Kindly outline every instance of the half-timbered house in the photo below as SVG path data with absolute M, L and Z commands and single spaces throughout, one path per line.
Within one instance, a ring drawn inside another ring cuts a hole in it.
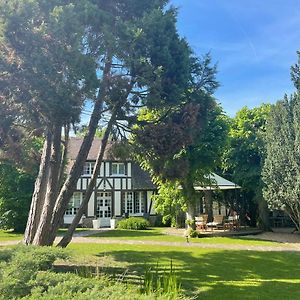
M 103 160 L 95 187 L 89 201 L 84 220 L 88 226 L 92 224 L 91 220 L 96 219 L 100 220 L 100 227 L 110 226 L 110 219 L 125 216 L 123 215 L 134 216 L 155 215 L 151 199 L 151 197 L 156 188 L 152 182 L 148 174 L 143 171 L 138 165 L 129 160 L 123 160 L 113 157 L 110 150 L 113 145 L 109 144 L 105 152 Z M 64 224 L 70 224 L 78 209 L 90 180 L 93 172 L 95 163 L 101 144 L 101 140 L 96 138 L 93 143 L 83 168 L 82 174 L 77 183 L 76 190 L 73 195 L 65 214 L 64 219 Z M 68 151 L 68 170 L 76 158 L 82 142 L 83 138 L 71 138 L 69 142 Z

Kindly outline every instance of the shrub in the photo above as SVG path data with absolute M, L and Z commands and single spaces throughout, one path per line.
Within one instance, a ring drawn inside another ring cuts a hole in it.
M 30 295 L 21 299 L 32 300 L 56 300 L 75 299 L 79 300 L 100 299 L 116 299 L 121 300 L 130 299 L 137 300 L 142 299 L 146 300 L 159 299 L 153 295 L 142 295 L 138 290 L 121 283 L 115 283 L 104 276 L 102 276 L 91 278 L 82 278 L 76 274 L 66 273 L 55 273 L 51 271 L 47 271 L 45 272 L 40 272 L 36 278 L 37 279 L 31 281 L 32 289 Z
M 143 218 L 139 217 L 130 217 L 130 218 L 122 220 L 118 223 L 118 228 L 122 229 L 137 230 L 142 230 L 147 229 L 150 225 L 149 221 Z
M 56 259 L 65 259 L 67 256 L 66 252 L 61 249 L 56 248 L 44 247 L 20 246 L 13 250 L 10 256 L 7 256 L 7 261 L 1 264 L 0 275 L 0 294 L 7 299 L 11 299 L 27 295 L 31 289 L 30 281 L 34 279 L 39 271 L 50 269 Z

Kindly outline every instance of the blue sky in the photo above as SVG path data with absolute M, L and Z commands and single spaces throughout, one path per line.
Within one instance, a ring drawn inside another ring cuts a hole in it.
M 295 0 L 171 0 L 172 4 L 179 8 L 178 15 L 178 28 L 180 35 L 186 37 L 195 53 L 199 56 L 210 51 L 214 62 L 218 62 L 218 73 L 217 78 L 221 85 L 216 93 L 216 97 L 223 107 L 226 113 L 232 116 L 243 106 L 254 107 L 264 103 L 273 103 L 282 98 L 285 93 L 290 93 L 294 91 L 290 78 L 290 68 L 297 60 L 296 50 L 300 50 L 300 0 Z

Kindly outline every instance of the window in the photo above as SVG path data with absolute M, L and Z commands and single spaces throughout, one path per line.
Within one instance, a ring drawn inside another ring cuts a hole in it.
M 87 162 L 84 164 L 83 171 L 83 175 L 87 176 L 88 175 L 92 175 L 94 170 L 94 167 L 95 163 L 93 162 Z
M 125 198 L 126 204 L 126 212 L 131 213 L 133 213 L 133 193 L 131 192 L 127 192 L 126 195 L 126 200 Z
M 123 202 L 123 213 L 136 214 L 140 214 L 144 213 L 145 209 L 145 200 L 144 193 L 142 192 L 134 192 L 136 193 L 130 192 L 126 192 L 124 193 Z
M 101 218 L 110 218 L 111 216 L 111 199 L 112 197 L 111 192 L 98 192 L 96 196 L 96 217 Z
M 72 197 L 68 205 L 68 207 L 65 212 L 65 215 L 73 216 L 76 215 L 77 212 L 79 208 L 82 201 L 83 195 L 83 193 L 79 192 L 75 192 Z
M 112 175 L 125 175 L 125 164 L 123 163 L 112 163 L 112 167 L 111 171 Z
M 144 213 L 144 208 L 145 204 L 144 206 L 145 201 L 144 200 L 144 196 L 143 192 L 135 192 L 134 205 L 134 213 Z

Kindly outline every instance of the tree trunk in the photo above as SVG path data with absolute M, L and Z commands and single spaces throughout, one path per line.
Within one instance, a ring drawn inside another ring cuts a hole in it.
M 193 203 L 192 202 L 188 202 L 187 207 L 186 217 L 187 223 L 187 227 L 190 228 L 194 229 L 196 228 L 195 223 L 195 207 Z
M 46 195 L 40 219 L 39 225 L 33 240 L 33 244 L 38 245 L 51 245 L 48 240 L 49 237 L 50 223 L 53 212 L 54 207 L 59 188 L 59 174 L 61 167 L 61 137 L 62 125 L 56 125 L 53 130 L 53 136 L 49 172 Z
M 212 191 L 210 190 L 206 190 L 204 191 L 205 197 L 205 211 L 208 216 L 208 222 L 212 222 L 213 220 L 213 216 L 212 201 L 213 203 L 212 198 Z
M 258 201 L 259 220 L 259 224 L 258 222 L 259 227 L 265 231 L 271 231 L 271 229 L 269 217 L 269 211 L 267 203 L 263 198 L 262 196 Z
M 117 114 L 117 109 L 114 109 L 105 131 L 104 135 L 101 142 L 101 147 L 99 150 L 93 173 L 90 182 L 88 186 L 83 200 L 71 224 L 68 229 L 68 230 L 64 236 L 58 244 L 59 247 L 65 247 L 69 244 L 71 240 L 75 230 L 88 206 L 88 203 L 93 192 L 103 159 L 104 154 L 110 133 L 114 122 L 115 122 Z
M 189 228 L 195 229 L 196 228 L 195 223 L 195 207 L 196 195 L 192 180 L 191 180 L 188 175 L 187 178 L 181 183 L 183 190 L 183 194 L 186 200 L 187 206 L 187 211 L 186 215 L 187 219 L 186 222 Z
M 62 161 L 59 173 L 59 184 L 60 188 L 62 186 L 65 174 L 65 170 L 67 163 L 68 146 L 69 140 L 69 132 L 70 128 L 69 124 L 66 124 L 64 127 L 64 139 L 63 146 L 64 144 L 63 150 Z
M 49 173 L 49 167 L 51 151 L 52 136 L 49 131 L 46 135 L 44 143 L 43 150 L 40 163 L 39 172 L 37 178 L 35 182 L 35 187 L 34 192 L 32 198 L 28 219 L 24 235 L 24 239 L 23 241 L 25 245 L 31 244 L 34 238 L 40 219 L 41 214 L 43 207 L 46 191 L 47 182 Z
M 107 95 L 108 88 L 112 61 L 112 57 L 109 56 L 105 65 L 102 83 L 99 94 L 95 103 L 92 115 L 89 124 L 87 133 L 84 138 L 77 157 L 74 164 L 71 169 L 70 173 L 67 178 L 57 198 L 52 217 L 51 222 L 51 229 L 49 233 L 49 244 L 53 244 L 55 238 L 59 227 L 63 219 L 64 213 L 75 189 L 77 182 L 81 175 L 83 166 L 86 160 L 93 141 L 98 124 L 101 117 L 103 106 L 104 100 Z

